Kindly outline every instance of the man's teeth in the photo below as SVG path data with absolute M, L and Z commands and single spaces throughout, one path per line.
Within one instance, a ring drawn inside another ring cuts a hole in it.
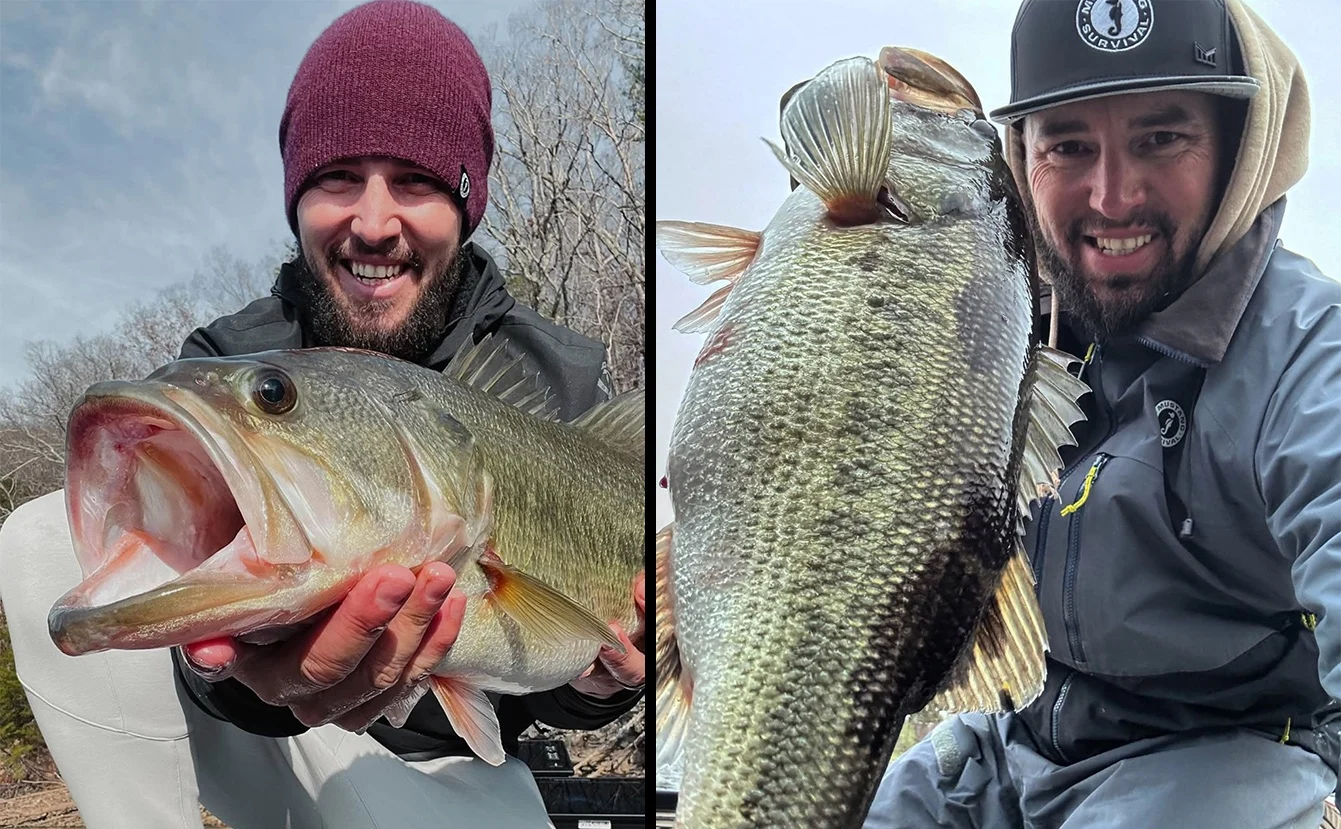
M 405 266 L 401 264 L 389 266 L 370 265 L 357 262 L 351 262 L 349 267 L 352 274 L 362 281 L 382 281 L 400 275 Z
M 1152 233 L 1140 236 L 1128 238 L 1117 238 L 1095 237 L 1096 246 L 1104 253 L 1110 255 L 1122 255 L 1130 253 L 1150 242 L 1153 238 Z

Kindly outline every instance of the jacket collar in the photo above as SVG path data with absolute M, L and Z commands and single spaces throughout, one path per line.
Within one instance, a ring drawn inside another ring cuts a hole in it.
M 1285 197 L 1281 197 L 1261 213 L 1246 234 L 1212 261 L 1205 272 L 1168 307 L 1149 316 L 1137 329 L 1136 338 L 1146 344 L 1190 358 L 1195 362 L 1205 365 L 1221 362 L 1251 297 L 1258 285 L 1277 242 L 1285 207 Z

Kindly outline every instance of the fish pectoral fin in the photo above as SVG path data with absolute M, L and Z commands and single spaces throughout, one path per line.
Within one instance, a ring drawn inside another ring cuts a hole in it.
M 1020 518 L 1016 531 L 1022 536 L 1032 501 L 1050 492 L 1059 484 L 1057 475 L 1062 466 L 1059 447 L 1076 444 L 1071 425 L 1087 419 L 1077 401 L 1091 389 L 1067 370 L 1069 365 L 1079 361 L 1063 352 L 1041 345 L 1036 348 L 1026 375 L 1025 387 L 1029 395 L 1029 408 L 1024 440 L 1025 444 L 1017 490 L 1017 504 Z
M 484 690 L 462 678 L 432 675 L 429 681 L 454 730 L 482 760 L 494 766 L 502 765 L 506 758 L 502 745 L 500 728 L 495 710 Z
M 727 226 L 704 223 L 663 220 L 655 223 L 655 240 L 664 258 L 673 266 L 685 274 L 696 284 L 708 284 L 724 280 L 734 283 L 746 269 L 757 253 L 762 239 L 762 233 Z
M 802 86 L 784 106 L 781 119 L 781 132 L 786 150 L 764 139 L 790 174 L 825 203 L 830 219 L 841 225 L 869 224 L 891 217 L 882 200 L 882 190 L 889 194 L 886 178 L 892 150 L 893 127 L 888 86 L 876 62 L 859 56 L 836 63 Z
M 762 237 L 761 233 L 718 225 L 673 221 L 660 221 L 655 224 L 656 241 L 663 255 L 669 263 L 686 274 L 693 283 L 704 284 L 725 280 L 728 284 L 718 289 L 698 308 L 675 323 L 673 329 L 685 333 L 696 333 L 707 329 L 716 320 L 733 286 L 754 259 L 760 246 Z
M 1017 550 L 1004 570 L 1000 584 L 975 633 L 970 650 L 952 672 L 951 684 L 933 699 L 930 707 L 933 712 L 943 714 L 975 711 L 992 712 L 1015 710 L 1031 702 L 1041 693 L 1045 678 L 1046 633 L 1041 611 L 1034 593 L 1032 572 L 1022 545 L 1017 541 Z
M 698 333 L 708 330 L 720 314 L 733 285 L 729 284 L 717 290 L 695 310 L 681 318 L 672 326 L 673 330 L 687 334 Z
M 692 699 L 692 678 L 681 658 L 676 638 L 670 591 L 671 568 L 670 550 L 674 524 L 670 524 L 661 530 L 656 537 L 655 628 L 656 646 L 655 667 L 657 680 L 656 687 L 656 766 L 662 767 L 670 766 L 683 751 L 686 737 Z
M 620 451 L 633 456 L 642 461 L 645 456 L 645 389 L 638 389 L 623 393 L 590 409 L 572 424 Z
M 527 631 L 553 643 L 561 643 L 574 640 L 589 640 L 609 645 L 622 654 L 624 647 L 609 625 L 590 611 L 545 583 L 498 559 L 495 555 L 487 553 L 477 561 L 489 580 L 490 588 L 485 597 Z

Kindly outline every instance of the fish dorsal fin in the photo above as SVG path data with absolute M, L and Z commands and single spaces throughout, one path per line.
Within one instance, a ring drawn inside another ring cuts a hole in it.
M 757 254 L 762 238 L 760 233 L 712 224 L 671 221 L 656 222 L 656 238 L 659 249 L 668 262 L 689 276 L 692 283 L 707 284 L 725 280 L 728 284 L 718 289 L 698 308 L 675 323 L 673 329 L 685 333 L 696 333 L 708 329 L 720 313 L 731 290 Z
M 645 389 L 636 389 L 619 395 L 592 408 L 571 424 L 583 430 L 620 451 L 635 456 L 641 461 L 645 456 Z
M 1014 710 L 1034 700 L 1042 690 L 1045 674 L 1046 632 L 1034 589 L 1032 573 L 1023 544 L 1017 540 L 1015 553 L 1011 556 L 993 600 L 987 605 L 968 652 L 957 664 L 949 686 L 932 701 L 930 708 L 941 715 L 974 711 L 993 712 Z
M 1041 345 L 1036 350 L 1025 383 L 1030 399 L 1025 435 L 1025 445 L 1017 491 L 1018 520 L 1017 531 L 1022 536 L 1025 530 L 1023 521 L 1029 516 L 1032 502 L 1052 493 L 1059 484 L 1058 473 L 1063 465 L 1058 449 L 1076 444 L 1071 425 L 1086 419 L 1077 401 L 1091 390 L 1088 385 L 1071 374 L 1067 367 L 1079 361 L 1064 352 Z
M 656 535 L 655 623 L 656 721 L 656 768 L 666 768 L 675 764 L 684 750 L 692 698 L 692 678 L 681 658 L 676 638 L 672 602 L 670 592 L 671 570 L 670 554 L 674 524 L 669 524 Z
M 881 190 L 887 186 L 886 178 L 892 150 L 893 128 L 888 85 L 876 61 L 857 56 L 833 64 L 799 89 L 783 108 L 781 130 L 786 150 L 764 139 L 790 174 L 823 201 L 833 222 L 848 225 L 876 221 L 889 215 L 881 204 Z
M 485 392 L 542 420 L 557 420 L 559 406 L 547 387 L 539 388 L 539 372 L 526 372 L 522 356 L 508 357 L 506 339 L 494 340 L 492 334 L 486 334 L 476 345 L 467 337 L 443 371 L 444 375 L 477 390 Z
M 1045 678 L 1046 631 L 1036 595 L 1032 567 L 1022 541 L 1031 502 L 1042 494 L 1052 493 L 1059 483 L 1057 475 L 1063 464 L 1057 449 L 1075 443 L 1071 425 L 1086 418 L 1076 401 L 1090 389 L 1066 370 L 1075 358 L 1045 346 L 1038 346 L 1022 386 L 1029 399 L 1017 495 L 1020 512 L 1014 549 L 992 601 L 987 605 L 968 652 L 955 667 L 950 685 L 933 700 L 931 708 L 939 713 L 1012 710 L 1027 704 L 1040 694 Z

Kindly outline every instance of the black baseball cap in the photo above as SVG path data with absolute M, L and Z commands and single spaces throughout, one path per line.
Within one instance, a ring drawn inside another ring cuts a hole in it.
M 1239 46 L 1224 0 L 1023 0 L 1012 33 L 1010 103 L 989 113 L 992 120 L 1009 125 L 1026 115 L 1055 105 L 1117 94 L 1168 89 L 1185 89 L 1247 99 L 1257 91 L 1259 82 L 1244 73 Z

